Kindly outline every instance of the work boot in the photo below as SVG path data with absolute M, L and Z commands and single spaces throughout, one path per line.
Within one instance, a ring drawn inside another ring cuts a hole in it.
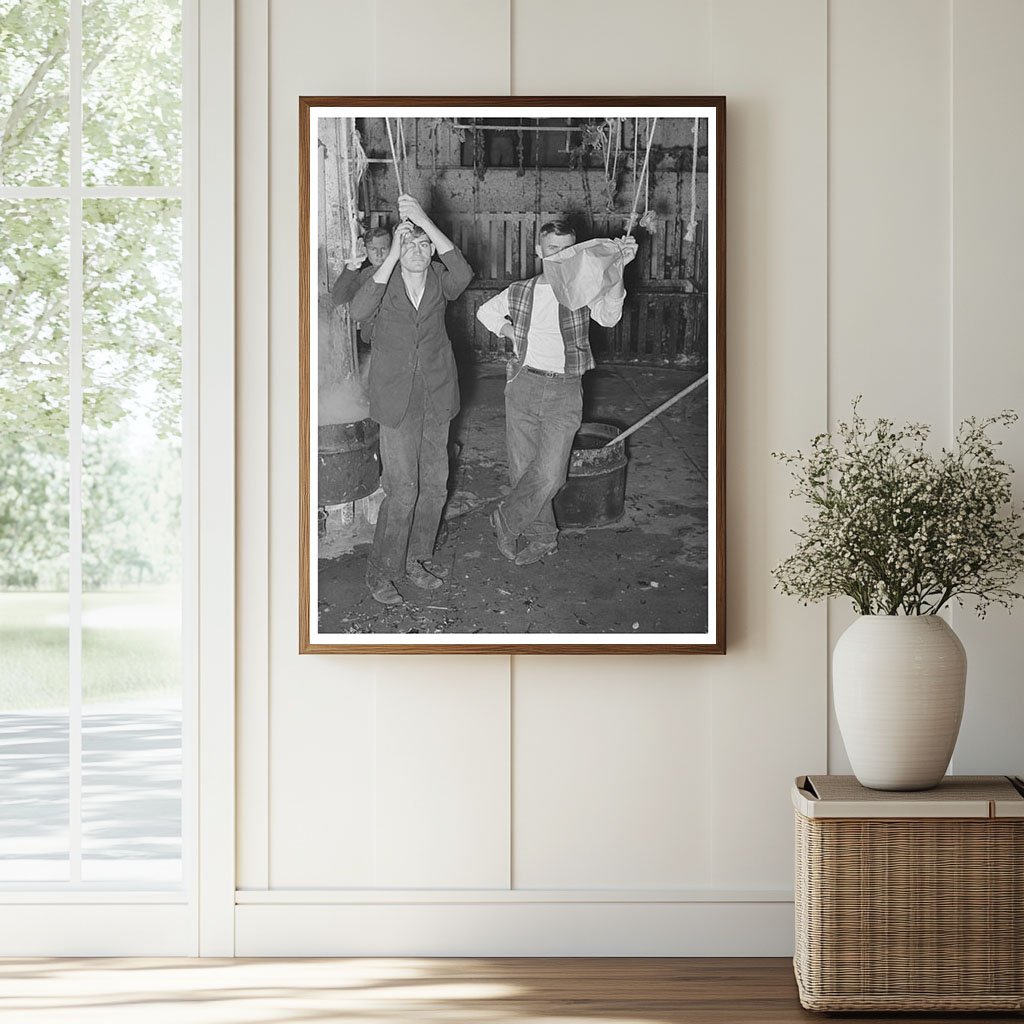
M 516 555 L 514 561 L 516 565 L 523 566 L 532 564 L 557 551 L 557 542 L 545 542 L 533 540 L 528 543 L 526 547 Z
M 393 581 L 384 577 L 368 575 L 366 582 L 372 598 L 378 603 L 388 606 L 395 606 L 403 604 L 404 600 Z
M 422 589 L 431 590 L 437 589 L 443 585 L 443 579 L 427 568 L 423 561 L 416 561 L 407 565 L 406 576 L 414 585 Z
M 491 524 L 494 529 L 499 552 L 506 558 L 513 561 L 517 559 L 516 546 L 516 537 L 506 527 L 500 513 L 500 508 L 496 508 L 489 517 Z

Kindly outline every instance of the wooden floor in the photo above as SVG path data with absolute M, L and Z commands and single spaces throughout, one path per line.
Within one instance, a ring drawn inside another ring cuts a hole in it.
M 0 1021 L 4 1024 L 315 1024 L 338 1021 L 356 1024 L 458 1022 L 462 1024 L 717 1024 L 770 1024 L 833 1019 L 800 1009 L 788 959 L 278 959 L 272 960 L 168 959 L 0 959 Z M 844 1015 L 851 1021 L 978 1021 L 1021 1024 L 1024 1016 L 1013 1014 Z

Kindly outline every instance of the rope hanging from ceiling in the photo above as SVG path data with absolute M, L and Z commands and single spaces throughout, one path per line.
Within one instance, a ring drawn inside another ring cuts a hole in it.
M 632 208 L 627 226 L 626 235 L 631 236 L 637 223 L 636 213 L 639 202 L 640 186 L 643 185 L 645 196 L 645 207 L 644 214 L 640 221 L 641 226 L 649 228 L 651 220 L 649 202 L 649 162 L 651 149 L 658 120 L 657 116 L 652 119 L 646 119 L 646 128 L 647 138 L 644 159 L 639 178 L 634 184 L 634 194 Z M 634 139 L 634 154 L 637 152 L 636 133 Z M 639 119 L 635 122 L 638 129 Z M 635 157 L 634 159 L 634 174 L 635 172 Z

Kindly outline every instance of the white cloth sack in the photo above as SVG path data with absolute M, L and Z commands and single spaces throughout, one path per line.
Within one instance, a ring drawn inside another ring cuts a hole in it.
M 612 288 L 622 284 L 624 264 L 622 252 L 618 244 L 610 239 L 591 239 L 566 248 L 544 259 L 545 277 L 560 304 L 574 311 L 591 305 Z

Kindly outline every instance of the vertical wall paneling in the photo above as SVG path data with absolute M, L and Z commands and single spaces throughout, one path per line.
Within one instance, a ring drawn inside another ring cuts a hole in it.
M 375 861 L 378 886 L 507 887 L 509 883 L 509 765 L 509 659 L 500 657 L 460 658 L 379 658 L 376 726 Z M 509 91 L 508 0 L 483 0 L 469 9 L 458 0 L 445 0 L 427 5 L 409 0 L 376 5 L 375 67 L 377 91 L 382 94 L 503 94 Z
M 797 448 L 846 412 L 851 395 L 864 391 L 867 414 L 927 419 L 945 439 L 955 419 L 1019 403 L 1024 375 L 1014 298 L 1021 293 L 1022 200 L 1013 177 L 1022 155 L 1011 117 L 1024 87 L 1014 51 L 1024 17 L 1016 0 L 830 0 L 661 0 L 622 6 L 578 0 L 426 5 L 269 0 L 269 28 L 249 5 L 239 19 L 239 236 L 239 304 L 239 772 L 239 878 L 239 953 L 782 954 L 791 943 L 789 783 L 794 775 L 846 764 L 837 736 L 828 757 L 827 668 L 830 645 L 849 619 L 844 603 L 807 608 L 770 590 L 770 567 L 789 551 L 801 511 L 770 451 Z M 297 98 L 301 94 L 502 93 L 510 84 L 518 94 L 726 94 L 728 101 L 728 443 L 729 653 L 725 658 L 500 658 L 298 657 L 296 631 L 296 187 Z M 972 660 L 968 709 L 955 768 L 991 772 L 1024 770 L 1011 722 L 1022 718 L 1020 629 L 995 612 L 986 622 L 955 616 Z M 1024 428 L 1017 428 L 1004 451 L 1024 466 Z M 261 123 L 259 91 L 268 93 L 269 125 Z
M 297 192 L 298 99 L 299 95 L 366 94 L 373 90 L 373 6 L 270 0 L 269 197 L 270 338 L 269 381 L 269 557 L 270 561 L 269 814 L 270 827 L 269 868 L 271 886 L 369 884 L 372 879 L 373 659 L 297 656 L 297 428 L 298 408 L 297 263 L 298 229 Z M 246 578 L 242 559 L 242 588 Z
M 454 13 L 432 6 L 433 16 L 415 28 L 390 24 L 395 8 L 309 3 L 270 2 L 270 250 L 272 287 L 270 301 L 270 590 L 271 594 L 270 777 L 270 879 L 272 887 L 367 887 L 378 883 L 378 856 L 388 878 L 413 877 L 417 870 L 418 846 L 399 834 L 398 817 L 376 803 L 379 783 L 387 789 L 390 776 L 378 780 L 378 743 L 391 744 L 392 695 L 413 679 L 437 716 L 464 722 L 466 695 L 450 683 L 460 675 L 440 658 L 298 657 L 295 618 L 297 596 L 295 491 L 297 476 L 297 311 L 294 286 L 297 237 L 297 108 L 299 95 L 368 95 L 373 93 L 507 91 L 507 80 L 463 75 L 458 89 L 450 79 L 433 77 L 453 61 L 460 34 L 452 30 Z M 447 775 L 438 762 L 420 781 L 436 780 L 438 803 L 463 799 L 449 788 L 455 779 L 463 779 L 465 803 L 474 805 L 482 779 L 494 783 L 495 816 L 507 815 L 508 787 L 493 770 L 494 750 L 464 743 L 447 751 L 448 763 L 458 767 Z M 478 690 L 493 697 L 485 709 L 472 697 L 480 735 L 507 734 L 508 659 L 474 659 Z M 394 67 L 417 68 L 417 81 L 392 79 L 388 39 L 415 37 L 416 49 L 395 60 Z M 502 848 L 475 869 L 481 877 L 508 885 L 507 824 Z M 384 759 L 386 770 L 416 774 L 412 745 Z M 507 6 L 503 22 L 488 3 L 489 21 L 474 17 L 466 30 L 507 31 Z M 393 847 L 381 848 L 380 827 Z M 477 848 L 495 849 L 482 839 Z M 484 765 L 470 759 L 486 755 Z M 435 864 L 446 859 L 442 849 Z
M 375 885 L 376 685 L 378 658 L 365 658 L 361 663 L 349 664 L 350 659 L 312 658 L 317 664 L 287 684 L 275 688 L 272 719 L 271 884 L 274 888 L 309 887 L 366 887 Z
M 770 567 L 788 552 L 800 511 L 789 499 L 785 473 L 771 460 L 770 451 L 795 447 L 825 426 L 826 350 L 826 7 L 814 0 L 788 0 L 765 5 L 754 0 L 719 0 L 714 5 L 712 52 L 714 88 L 728 97 L 728 397 L 728 655 L 710 666 L 713 713 L 713 885 L 719 887 L 787 885 L 791 874 L 791 816 L 788 788 L 796 774 L 825 768 L 826 668 L 823 607 L 806 608 L 771 591 Z
M 710 885 L 711 871 L 708 822 L 713 783 L 710 771 L 710 696 L 699 676 L 687 679 L 677 658 L 647 658 L 640 673 L 632 657 L 590 658 L 584 670 L 576 670 L 559 657 L 516 658 L 513 717 L 516 724 L 514 747 L 514 884 L 517 889 L 648 889 L 695 888 Z
M 846 417 L 852 397 L 862 393 L 865 415 L 929 421 L 942 437 L 948 429 L 947 390 L 949 320 L 949 48 L 947 4 L 925 0 L 831 0 L 830 11 L 829 122 L 830 251 L 829 256 L 829 403 L 832 423 Z
M 710 758 L 708 659 L 551 658 L 515 658 L 513 774 L 515 795 L 513 825 L 514 884 L 517 888 L 699 886 L 709 883 L 708 774 Z M 516 93 L 557 95 L 702 94 L 709 93 L 711 4 L 706 0 L 667 4 L 645 0 L 626 9 L 601 10 L 579 0 L 555 5 L 537 0 L 517 0 L 513 5 L 513 80 Z M 562 59 L 552 59 L 549 39 L 563 39 Z
M 506 95 L 510 90 L 508 37 L 510 0 L 474 0 L 470 6 L 463 0 L 390 0 L 376 4 L 375 60 L 377 92 L 382 95 Z
M 831 0 L 829 7 L 829 277 L 828 386 L 830 427 L 849 416 L 851 398 L 863 394 L 862 412 L 869 418 L 884 416 L 899 422 L 916 419 L 933 424 L 940 444 L 948 437 L 949 307 L 949 5 L 928 0 Z M 849 600 L 830 602 L 829 650 L 854 617 Z M 832 722 L 829 767 L 836 772 L 849 770 L 840 734 Z
M 236 420 L 240 439 L 236 462 L 238 509 L 236 520 L 238 550 L 246 553 L 238 566 L 236 592 L 239 642 L 237 650 L 238 777 L 237 786 L 238 819 L 237 880 L 238 888 L 266 888 L 269 884 L 269 650 L 269 432 L 268 325 L 270 292 L 268 271 L 269 133 L 269 0 L 254 0 L 236 7 L 238 52 L 243 55 L 237 70 L 236 199 L 238 209 L 247 213 L 236 224 L 238 295 L 236 314 L 238 347 Z
M 375 883 L 380 888 L 448 888 L 507 889 L 510 883 L 509 786 L 509 685 L 507 656 L 456 656 L 424 659 L 378 675 L 377 688 L 375 794 Z
M 952 7 L 952 181 L 953 341 L 951 371 L 952 422 L 1013 408 L 1024 416 L 1024 366 L 1019 298 L 1024 292 L 1024 261 L 1020 258 L 1024 226 L 1024 198 L 1020 183 L 1020 168 L 1024 162 L 1024 137 L 1019 130 L 1019 106 L 1024 93 L 1024 68 L 1020 60 L 1020 43 L 1024 36 L 1024 6 L 1014 0 L 954 0 Z M 1024 689 L 1021 685 L 1021 666 L 1024 662 L 1024 604 L 1018 604 L 1010 617 L 998 608 L 980 622 L 969 608 L 953 610 L 954 625 L 968 652 L 968 683 L 964 722 L 954 760 L 956 772 L 1024 773 L 1024 748 L 1020 723 L 1024 721 Z M 1005 443 L 1000 454 L 1016 467 L 1016 500 L 1024 498 L 1024 425 L 994 435 Z
M 520 95 L 684 95 L 709 93 L 710 54 L 708 44 L 713 4 L 710 0 L 636 0 L 626 5 L 579 0 L 512 0 L 513 93 Z

